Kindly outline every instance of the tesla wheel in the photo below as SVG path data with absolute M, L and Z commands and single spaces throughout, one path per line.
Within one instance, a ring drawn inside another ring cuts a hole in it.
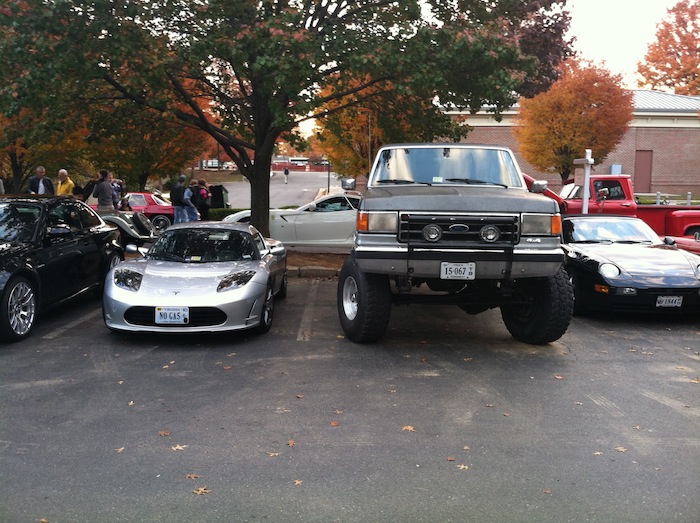
M 157 215 L 153 217 L 152 216 L 151 221 L 155 230 L 156 234 L 159 234 L 168 228 L 172 223 L 171 219 L 165 215 Z
M 286 270 L 285 271 L 282 278 L 282 282 L 280 288 L 275 296 L 276 298 L 283 299 L 287 297 L 288 278 Z
M 507 304 L 500 305 L 502 318 L 508 330 L 515 339 L 529 344 L 540 345 L 549 343 L 557 340 L 566 332 L 571 320 L 573 309 L 573 292 L 571 283 L 568 274 L 561 268 L 557 275 L 547 278 L 537 278 L 517 280 L 514 283 L 514 294 Z
M 268 333 L 272 325 L 274 309 L 274 292 L 271 284 L 268 284 L 266 291 L 265 296 L 260 315 L 260 322 L 256 329 L 257 333 Z
M 358 269 L 353 259 L 349 257 L 345 261 L 339 275 L 337 294 L 337 305 L 341 325 L 347 337 L 352 341 L 359 343 L 370 343 L 379 340 L 385 333 L 389 323 L 391 308 L 391 293 L 388 277 L 384 275 L 370 274 L 364 273 Z
M 17 341 L 25 338 L 30 334 L 34 327 L 37 315 L 37 297 L 33 284 L 27 279 L 23 277 L 15 277 L 10 280 L 5 287 L 0 305 L 0 333 L 6 340 Z

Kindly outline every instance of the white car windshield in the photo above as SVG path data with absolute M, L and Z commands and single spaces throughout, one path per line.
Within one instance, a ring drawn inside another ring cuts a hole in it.
M 462 184 L 485 185 L 499 185 L 509 187 L 522 187 L 522 182 L 516 164 L 507 150 L 495 148 L 473 148 L 441 146 L 439 147 L 412 147 L 388 148 L 381 151 L 371 183 L 372 185 L 393 184 L 424 184 L 435 185 L 444 184 L 449 185 Z
M 154 260 L 176 261 L 186 263 L 231 262 L 250 260 L 256 259 L 257 253 L 253 237 L 246 232 L 215 229 L 201 229 L 181 229 L 165 230 L 148 252 L 147 257 Z

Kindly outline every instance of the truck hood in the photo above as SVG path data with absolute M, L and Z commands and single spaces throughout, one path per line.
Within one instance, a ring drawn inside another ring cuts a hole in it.
M 521 212 L 532 212 L 553 214 L 559 212 L 557 203 L 543 195 L 531 193 L 524 189 L 469 185 L 449 186 L 442 185 L 438 186 L 416 185 L 407 186 L 372 187 L 365 192 L 361 206 L 362 210 L 406 211 L 455 212 L 513 213 L 514 208 Z

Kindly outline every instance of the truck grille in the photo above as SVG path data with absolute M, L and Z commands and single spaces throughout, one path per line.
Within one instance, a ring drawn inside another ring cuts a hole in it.
M 490 215 L 420 214 L 409 214 L 405 213 L 400 216 L 399 241 L 405 243 L 428 248 L 438 245 L 442 248 L 451 247 L 458 248 L 476 244 L 498 246 L 513 245 L 519 242 L 519 223 L 518 216 L 510 215 Z M 498 232 L 498 238 L 493 241 L 485 241 L 482 237 L 481 232 L 483 228 L 490 226 L 495 227 Z M 432 240 L 426 239 L 426 231 L 435 233 Z

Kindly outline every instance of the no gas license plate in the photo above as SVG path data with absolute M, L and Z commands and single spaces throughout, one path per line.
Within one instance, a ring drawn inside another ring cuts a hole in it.
M 656 300 L 656 307 L 682 307 L 683 296 L 658 296 Z
M 189 307 L 160 306 L 155 308 L 155 324 L 189 324 Z
M 440 278 L 443 279 L 468 280 L 475 280 L 475 269 L 476 265 L 474 262 L 462 263 L 441 262 L 441 269 Z

